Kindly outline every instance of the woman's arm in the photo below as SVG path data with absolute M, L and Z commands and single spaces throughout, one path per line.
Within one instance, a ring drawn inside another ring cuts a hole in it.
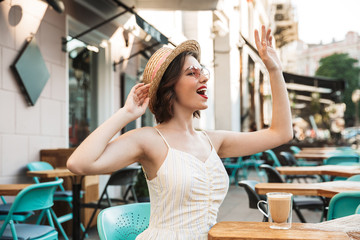
M 259 54 L 269 73 L 272 97 L 272 117 L 271 126 L 267 129 L 254 132 L 241 133 L 237 132 L 223 131 L 214 132 L 212 135 L 219 144 L 218 154 L 222 157 L 228 157 L 249 155 L 275 147 L 285 143 L 292 139 L 293 133 L 291 119 L 291 111 L 286 87 L 282 72 L 281 64 L 273 47 L 272 46 L 272 38 L 270 28 L 267 32 L 263 25 L 261 31 L 262 32 L 260 40 L 258 30 L 255 30 L 255 41 Z
M 134 86 L 130 92 L 125 104 L 123 108 L 119 109 L 116 113 L 102 124 L 87 137 L 73 153 L 67 161 L 67 168 L 71 171 L 78 174 L 96 174 L 112 172 L 128 165 L 138 160 L 138 159 L 142 154 L 142 150 L 139 143 L 137 133 L 140 130 L 130 132 L 117 138 L 117 139 L 109 143 L 109 142 L 114 136 L 117 133 L 130 122 L 144 114 L 149 102 L 148 93 L 149 85 L 145 85 L 141 83 Z

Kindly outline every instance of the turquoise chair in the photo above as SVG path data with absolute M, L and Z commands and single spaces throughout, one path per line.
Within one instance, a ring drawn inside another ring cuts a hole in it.
M 3 196 L 0 196 L 2 203 L 0 206 L 0 220 L 5 220 L 9 212 L 12 205 L 12 203 L 8 203 Z M 35 214 L 33 211 L 28 211 L 24 212 L 18 212 L 14 214 L 13 219 L 14 221 L 19 222 L 17 221 L 23 222 Z
M 62 184 L 63 180 L 59 179 L 60 180 L 38 184 L 34 184 L 26 188 L 19 192 L 11 206 L 9 212 L 2 225 L 0 225 L 0 239 L 26 239 L 49 240 L 58 240 L 58 234 L 55 228 L 50 212 L 50 210 L 53 205 L 53 198 L 56 188 Z M 30 211 L 35 211 L 40 210 L 46 214 L 50 226 L 46 225 L 41 225 L 39 220 L 36 224 L 31 224 L 15 223 L 15 217 L 16 213 Z
M 308 161 L 304 159 L 300 158 L 298 158 L 297 161 L 298 165 L 301 166 L 316 166 L 319 164 L 316 162 Z M 290 146 L 290 150 L 295 154 L 299 153 L 302 150 L 299 147 L 295 146 Z
M 264 153 L 267 154 L 268 159 L 273 162 L 273 167 L 280 167 L 282 166 L 280 162 L 280 161 L 276 155 L 274 151 L 269 149 L 269 150 L 264 151 L 266 152 Z M 305 176 L 293 176 L 292 179 L 296 178 L 300 178 L 302 179 L 307 177 Z M 287 179 L 290 177 L 286 176 L 285 175 L 286 182 L 290 182 L 293 180 Z
M 265 161 L 261 159 L 263 153 L 261 152 L 258 153 L 256 153 L 249 156 L 249 159 L 243 160 L 243 168 L 245 172 L 246 176 L 248 176 L 248 169 L 249 167 L 253 167 L 255 170 L 261 182 L 266 182 L 266 173 L 258 168 L 263 164 L 265 163 Z
M 116 239 L 129 240 L 133 240 L 141 233 L 148 228 L 150 216 L 150 203 L 134 203 L 132 204 L 120 205 L 112 207 L 107 208 L 101 211 L 98 216 L 97 221 L 97 226 L 100 240 L 109 240 Z
M 270 150 L 266 150 L 265 153 L 266 154 L 267 154 L 268 159 L 273 162 L 273 166 L 272 164 L 273 167 L 278 167 L 282 166 L 279 160 L 274 151 L 269 149 Z
M 71 212 L 59 217 L 57 216 L 56 215 L 52 208 L 51 211 L 50 209 L 52 215 L 58 228 L 63 236 L 65 240 L 69 240 L 69 239 L 64 229 L 61 224 L 68 221 L 72 220 L 73 216 Z M 64 185 L 60 185 L 59 188 L 60 190 L 55 192 L 54 197 L 54 201 L 57 202 L 55 201 L 67 202 L 72 209 L 72 203 L 73 199 L 72 195 L 72 191 L 66 191 L 63 186 Z M 37 161 L 26 164 L 29 171 L 53 170 L 54 169 L 52 165 L 46 162 L 42 161 Z M 33 177 L 33 179 L 36 183 L 40 183 L 40 178 L 38 177 Z M 83 224 L 81 224 L 81 228 L 83 232 L 85 232 L 85 228 L 84 228 Z M 60 178 L 56 177 L 55 179 L 56 181 Z
M 333 176 L 323 175 L 322 178 L 325 181 L 339 181 L 348 180 L 348 178 L 339 176 Z M 352 162 L 341 162 L 343 163 L 339 163 L 335 165 L 344 166 L 350 166 L 359 165 L 358 163 Z M 353 180 L 351 181 L 355 181 L 357 180 Z
M 356 209 L 355 214 L 360 214 L 360 203 L 359 205 Z
M 127 205 L 128 201 L 129 193 L 131 193 L 133 198 L 134 202 L 138 202 L 137 196 L 135 190 L 135 185 L 137 181 L 137 177 L 140 170 L 141 172 L 141 166 L 136 166 L 132 167 L 128 166 L 128 167 L 123 168 L 112 173 L 105 186 L 103 191 L 100 196 L 100 197 L 96 203 L 90 203 L 82 204 L 82 207 L 87 208 L 93 208 L 93 211 L 89 220 L 88 221 L 85 233 L 87 233 L 90 228 L 94 218 L 96 217 L 99 210 L 114 206 L 114 201 L 118 205 L 122 203 Z M 108 190 L 112 187 L 117 187 L 115 188 L 124 187 L 124 192 L 122 198 L 111 198 L 108 193 Z
M 299 153 L 301 150 L 298 146 L 290 146 L 290 150 L 295 154 Z
M 340 163 L 359 163 L 359 156 L 357 155 L 334 155 L 336 156 L 332 156 L 324 160 L 323 164 L 326 165 L 338 165 Z
M 331 198 L 328 209 L 327 220 L 330 220 L 347 216 L 354 214 L 356 210 L 360 203 L 360 192 L 343 192 L 337 194 L 332 198 Z
M 225 158 L 223 161 L 224 167 L 228 170 L 230 171 L 229 180 L 229 184 L 233 184 L 231 183 L 237 184 L 239 180 L 239 172 L 241 169 L 243 173 L 240 176 L 244 178 L 245 179 L 247 179 L 247 172 L 244 166 L 243 162 L 242 157 L 238 157 L 236 160 L 236 162 L 232 162 L 231 159 L 232 158 Z
M 338 147 L 335 149 L 347 152 L 353 152 L 354 151 L 351 147 L 345 146 L 341 146 L 343 147 Z
M 354 175 L 346 179 L 348 181 L 360 181 L 360 174 L 358 175 Z
M 357 155 L 337 155 L 328 158 L 324 160 L 323 164 L 326 165 L 336 165 L 347 166 L 358 165 L 359 163 L 359 156 Z M 341 180 L 345 180 L 348 178 L 342 177 L 335 177 L 323 176 L 322 178 L 326 181 L 332 180 L 336 181 Z

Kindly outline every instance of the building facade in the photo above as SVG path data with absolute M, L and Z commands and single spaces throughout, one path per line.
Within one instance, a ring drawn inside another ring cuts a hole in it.
M 329 56 L 336 53 L 345 53 L 349 55 L 349 57 L 358 60 L 355 66 L 360 66 L 360 38 L 359 33 L 351 31 L 345 35 L 343 40 L 337 41 L 334 40 L 333 42 L 325 44 L 321 43 L 317 44 L 309 44 L 304 42 L 300 40 L 293 41 L 288 44 L 284 46 L 280 49 L 284 70 L 287 72 L 307 76 L 315 76 L 315 72 L 319 67 L 319 63 L 321 59 Z
M 153 36 L 139 27 L 134 14 L 128 11 L 122 15 L 123 8 L 116 4 L 107 6 L 96 1 L 64 0 L 65 9 L 64 13 L 58 13 L 44 1 L 17 1 L 5 0 L 0 3 L 0 51 L 1 55 L 0 94 L 0 111 L 2 116 L 0 122 L 0 144 L 1 162 L 0 181 L 5 183 L 31 181 L 26 176 L 26 163 L 40 160 L 40 150 L 75 147 L 93 130 L 121 107 L 131 86 L 141 80 L 142 72 L 150 55 L 164 44 L 159 44 Z M 209 68 L 212 76 L 208 83 L 209 107 L 196 122 L 196 127 L 207 129 L 220 129 L 240 131 L 247 131 L 250 124 L 254 121 L 259 129 L 270 121 L 269 81 L 267 73 L 254 47 L 253 38 L 253 30 L 263 25 L 270 26 L 270 5 L 267 0 L 253 2 L 245 0 L 233 1 L 199 2 L 198 11 L 181 11 L 173 6 L 161 6 L 138 10 L 139 14 L 159 32 L 175 45 L 187 39 L 197 39 L 202 47 L 202 64 Z M 35 38 L 50 76 L 34 106 L 29 105 L 11 67 L 22 52 L 29 38 Z M 152 115 L 148 114 L 130 125 L 125 129 L 155 124 Z M 100 26 L 93 27 L 118 14 L 118 18 Z M 130 1 L 124 1 L 125 5 L 135 3 Z

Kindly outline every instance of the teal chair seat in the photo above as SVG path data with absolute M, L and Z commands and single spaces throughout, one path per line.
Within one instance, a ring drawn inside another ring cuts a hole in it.
M 12 203 L 7 203 L 7 202 L 3 196 L 0 196 L 1 201 L 2 199 L 2 203 L 0 206 L 0 220 L 4 220 L 8 214 L 10 209 L 12 205 Z M 22 222 L 26 220 L 35 214 L 33 211 L 27 211 L 25 212 L 19 212 L 14 214 L 14 221 L 20 221 Z
M 98 216 L 97 221 L 97 226 L 100 240 L 111 240 L 116 239 L 129 240 L 133 240 L 141 233 L 148 228 L 150 216 L 150 203 L 134 203 L 132 204 L 120 205 L 112 207 L 107 208 L 101 211 Z
M 39 239 L 39 236 L 41 237 L 40 239 L 48 239 L 48 240 L 52 239 L 57 240 L 58 236 L 57 232 L 55 232 L 53 227 L 49 226 L 41 225 L 36 225 L 34 228 L 34 225 L 28 224 L 19 224 L 16 227 L 17 240 Z M 11 232 L 11 228 L 9 224 L 5 229 L 5 230 L 2 237 L 0 239 L 2 240 L 13 239 Z
M 355 213 L 360 203 L 360 192 L 344 192 L 336 194 L 330 201 L 327 216 L 327 220 L 330 220 L 347 216 L 351 215 Z
M 54 225 L 50 210 L 53 205 L 53 196 L 57 187 L 62 184 L 63 180 L 59 179 L 60 180 L 45 183 L 35 184 L 24 189 L 16 196 L 2 225 L 0 225 L 0 239 L 21 239 L 54 240 L 58 240 L 58 234 Z M 40 220 L 35 224 L 29 224 L 15 223 L 16 219 L 15 215 L 18 213 L 31 211 L 35 211 L 39 210 L 46 214 L 49 226 L 40 225 Z
M 24 221 L 30 217 L 36 214 L 35 213 L 34 211 L 27 211 L 25 212 L 18 212 L 14 213 L 14 217 L 13 215 L 14 221 L 19 221 L 23 222 Z M 11 208 L 12 204 L 13 203 L 8 203 L 0 205 L 0 220 L 4 220 L 9 212 Z

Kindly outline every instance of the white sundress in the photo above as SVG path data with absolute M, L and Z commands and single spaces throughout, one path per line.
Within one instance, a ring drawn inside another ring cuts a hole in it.
M 168 148 L 168 153 L 155 178 L 147 181 L 150 197 L 151 211 L 149 227 L 135 239 L 138 240 L 170 240 L 207 240 L 207 234 L 210 229 L 216 222 L 218 210 L 227 193 L 229 184 L 229 178 L 221 160 L 217 154 L 210 140 L 205 132 L 212 148 L 211 153 L 205 162 L 188 153 L 172 148 L 170 146 L 159 130 L 155 128 L 163 139 Z

